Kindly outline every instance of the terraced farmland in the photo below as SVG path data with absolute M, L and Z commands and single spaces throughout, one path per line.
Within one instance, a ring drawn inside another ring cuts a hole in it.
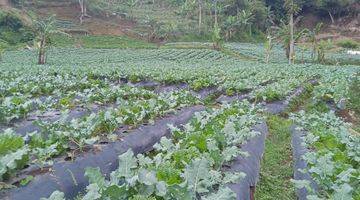
M 348 131 L 348 127 L 336 113 L 349 108 L 351 85 L 360 72 L 359 66 L 331 66 L 312 64 L 288 65 L 284 63 L 266 63 L 241 60 L 221 52 L 207 49 L 52 49 L 48 54 L 47 66 L 35 65 L 36 52 L 27 50 L 6 52 L 0 65 L 0 179 L 2 187 L 2 199 L 38 199 L 43 197 L 53 199 L 250 199 L 254 192 L 254 188 L 262 179 L 260 172 L 266 137 L 270 137 L 267 122 L 269 115 L 291 116 L 292 122 L 306 132 L 299 137 L 305 140 L 305 148 L 312 151 L 305 154 L 307 179 L 295 175 L 293 183 L 310 198 L 336 198 L 340 195 L 355 199 L 359 198 L 359 136 Z M 306 108 L 305 104 L 324 105 L 326 111 Z M 323 163 L 332 165 L 325 169 L 318 169 Z M 297 154 L 293 157 L 295 162 L 303 155 Z

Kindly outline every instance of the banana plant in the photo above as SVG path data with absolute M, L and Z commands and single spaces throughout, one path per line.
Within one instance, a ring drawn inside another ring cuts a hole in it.
M 67 36 L 69 35 L 57 28 L 56 24 L 56 20 L 54 16 L 51 16 L 45 19 L 40 19 L 34 20 L 33 24 L 33 29 L 34 33 L 36 36 L 36 44 L 38 45 L 39 53 L 38 60 L 38 64 L 42 65 L 45 64 L 46 60 L 45 53 L 46 55 L 46 50 L 48 38 L 53 35 L 58 34 L 62 34 Z

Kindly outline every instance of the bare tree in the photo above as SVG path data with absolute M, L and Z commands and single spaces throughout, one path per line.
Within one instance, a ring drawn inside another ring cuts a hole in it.
M 79 4 L 80 8 L 81 12 L 80 10 L 80 15 L 79 20 L 80 18 L 80 24 L 82 24 L 85 18 L 91 17 L 87 14 L 86 1 L 87 0 L 79 0 Z

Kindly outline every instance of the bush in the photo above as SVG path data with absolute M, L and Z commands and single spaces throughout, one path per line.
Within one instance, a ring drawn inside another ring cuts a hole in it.
M 27 27 L 25 18 L 15 11 L 7 11 L 1 10 L 0 13 L 0 39 L 10 45 L 15 45 L 21 43 L 25 43 L 32 40 L 34 36 L 32 32 L 28 26 Z
M 355 78 L 350 86 L 349 91 L 349 108 L 353 110 L 357 115 L 360 115 L 360 74 L 357 74 L 359 75 Z
M 355 41 L 351 39 L 344 39 L 342 40 L 341 40 L 337 42 L 337 46 L 349 49 L 355 49 L 359 47 L 359 43 L 358 43 Z

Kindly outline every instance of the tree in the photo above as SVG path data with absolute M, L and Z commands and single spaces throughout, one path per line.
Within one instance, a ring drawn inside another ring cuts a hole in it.
M 314 29 L 308 31 L 307 35 L 310 43 L 311 43 L 312 47 L 312 55 L 311 55 L 313 62 L 315 59 L 315 55 L 316 57 L 318 47 L 317 36 L 321 30 L 323 24 L 322 23 L 318 23 L 315 28 L 312 28 Z
M 225 32 L 225 40 L 227 41 L 232 38 L 233 35 L 236 31 L 238 24 L 239 26 L 239 21 L 237 17 L 235 16 L 228 16 L 226 20 L 224 21 L 222 25 Z
M 50 36 L 56 34 L 62 34 L 67 35 L 67 34 L 59 30 L 56 25 L 56 21 L 53 15 L 48 18 L 44 19 L 34 20 L 33 29 L 35 37 L 36 35 L 36 40 L 38 44 L 39 51 L 38 60 L 38 64 L 45 64 L 46 60 L 45 53 L 46 53 L 47 41 Z
M 272 40 L 275 38 L 271 35 L 270 31 L 267 36 L 267 39 L 264 45 L 265 53 L 265 63 L 269 63 L 272 49 L 273 49 L 273 45 L 274 47 Z
M 213 45 L 214 49 L 219 50 L 221 49 L 223 40 L 222 41 L 221 33 L 221 29 L 216 22 L 214 25 L 214 27 L 212 35 Z
M 253 13 L 252 15 L 251 11 L 241 10 L 243 11 L 239 12 L 238 17 L 238 21 L 239 19 L 240 24 L 244 26 L 244 28 L 247 28 L 248 26 L 250 37 L 251 35 L 251 31 L 252 33 L 251 26 L 252 22 L 251 21 L 253 18 Z
M 281 42 L 284 49 L 285 49 L 285 53 L 287 58 L 290 59 L 290 39 L 291 41 L 290 27 L 289 25 L 283 22 L 282 21 L 280 27 L 274 27 L 276 31 L 276 38 Z M 293 35 L 293 40 L 294 44 L 301 38 L 304 36 L 307 31 L 307 29 L 304 29 L 299 32 L 294 32 Z M 293 52 L 293 57 L 295 61 L 295 52 Z M 296 24 L 295 22 L 294 24 Z
M 294 15 L 298 13 L 300 11 L 300 7 L 293 1 L 295 0 L 285 0 L 285 4 L 284 5 L 287 11 L 289 18 L 290 37 L 289 56 L 289 64 L 294 64 L 295 54 L 294 43 Z

